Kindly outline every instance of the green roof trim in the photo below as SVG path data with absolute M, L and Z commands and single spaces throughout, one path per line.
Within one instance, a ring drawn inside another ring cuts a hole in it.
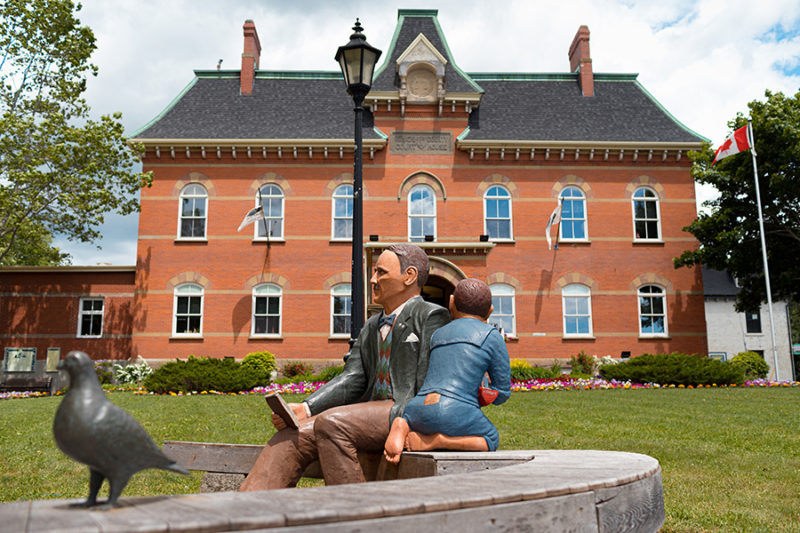
M 675 117 L 648 91 L 644 87 L 638 80 L 634 82 L 638 88 L 664 113 L 683 130 L 699 138 L 704 142 L 710 143 L 711 140 L 694 131 L 685 125 Z
M 438 9 L 398 9 L 398 20 L 402 17 L 438 17 Z
M 577 73 L 469 73 L 470 78 L 480 81 L 576 81 L 577 77 Z M 617 82 L 635 82 L 639 74 L 618 73 L 594 73 L 594 81 Z
M 162 119 L 166 113 L 170 111 L 177 103 L 196 83 L 198 78 L 195 76 L 183 90 L 179 92 L 176 96 L 159 114 L 133 133 L 126 137 L 131 138 L 135 138 L 143 132 Z
M 438 20 L 438 10 L 410 9 L 398 9 L 398 21 L 391 41 L 385 56 L 385 60 L 381 66 L 374 72 L 373 79 L 375 79 L 387 68 L 391 54 L 391 51 L 395 49 L 400 31 L 406 17 L 427 17 L 432 18 L 437 31 L 447 54 L 450 59 L 450 63 L 457 73 L 462 75 L 475 90 L 480 93 L 485 92 L 475 81 L 456 64 Z
M 380 137 L 384 140 L 385 140 L 389 139 L 388 135 L 387 135 L 378 128 L 379 127 L 373 126 L 373 131 Z
M 328 80 L 335 79 L 342 80 L 343 78 L 341 71 L 302 70 L 294 71 L 279 71 L 255 70 L 255 79 L 307 79 Z M 194 70 L 196 78 L 213 79 L 239 78 L 241 70 Z

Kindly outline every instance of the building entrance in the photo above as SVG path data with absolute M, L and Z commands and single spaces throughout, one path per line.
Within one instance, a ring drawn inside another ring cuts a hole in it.
M 430 275 L 425 286 L 422 288 L 422 296 L 424 300 L 441 306 L 447 308 L 449 304 L 449 300 L 455 288 L 454 284 L 450 281 L 442 277 L 435 275 Z

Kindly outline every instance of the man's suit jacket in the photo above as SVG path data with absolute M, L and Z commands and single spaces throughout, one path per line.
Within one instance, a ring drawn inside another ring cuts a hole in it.
M 424 382 L 428 366 L 431 336 L 436 329 L 449 322 L 450 318 L 447 310 L 440 306 L 426 302 L 419 295 L 408 300 L 395 322 L 392 332 L 390 363 L 390 375 L 394 404 L 391 410 L 390 421 L 403 413 L 405 406 L 416 394 Z M 332 407 L 371 400 L 376 380 L 379 353 L 378 342 L 378 327 L 379 315 L 375 315 L 367 321 L 346 358 L 345 368 L 341 374 L 307 398 L 306 402 L 312 412 L 312 416 Z

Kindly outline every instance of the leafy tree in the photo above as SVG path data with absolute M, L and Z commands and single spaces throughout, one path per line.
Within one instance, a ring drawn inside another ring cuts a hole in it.
M 137 190 L 151 183 L 151 175 L 133 172 L 138 156 L 126 141 L 119 113 L 93 120 L 89 118 L 89 108 L 83 97 L 87 75 L 96 75 L 98 69 L 88 61 L 96 47 L 93 32 L 75 17 L 81 6 L 70 0 L 3 0 L 0 4 L 0 151 L 0 264 L 57 264 L 67 261 L 69 256 L 52 247 L 52 234 L 62 234 L 73 240 L 91 242 L 100 236 L 98 228 L 107 212 L 116 211 L 124 215 L 138 210 Z
M 701 151 L 688 154 L 694 163 L 691 172 L 697 182 L 715 185 L 721 196 L 704 204 L 711 211 L 699 215 L 696 221 L 684 229 L 692 233 L 700 242 L 700 249 L 687 251 L 673 261 L 676 267 L 705 264 L 714 269 L 729 271 L 738 281 L 741 287 L 737 301 L 737 311 L 754 310 L 766 299 L 766 292 L 752 161 L 749 151 L 725 158 L 712 167 L 713 152 L 707 144 Z M 792 97 L 766 91 L 766 101 L 753 101 L 748 104 L 754 134 L 772 294 L 774 299 L 800 302 L 800 178 L 800 91 Z M 740 113 L 727 125 L 734 130 L 747 124 L 747 118 Z

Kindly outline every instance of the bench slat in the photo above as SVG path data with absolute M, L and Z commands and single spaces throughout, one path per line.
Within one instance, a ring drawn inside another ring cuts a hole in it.
M 162 447 L 163 452 L 182 466 L 190 470 L 202 471 L 218 473 L 230 473 L 247 474 L 252 467 L 262 450 L 264 446 L 238 444 L 165 441 Z

